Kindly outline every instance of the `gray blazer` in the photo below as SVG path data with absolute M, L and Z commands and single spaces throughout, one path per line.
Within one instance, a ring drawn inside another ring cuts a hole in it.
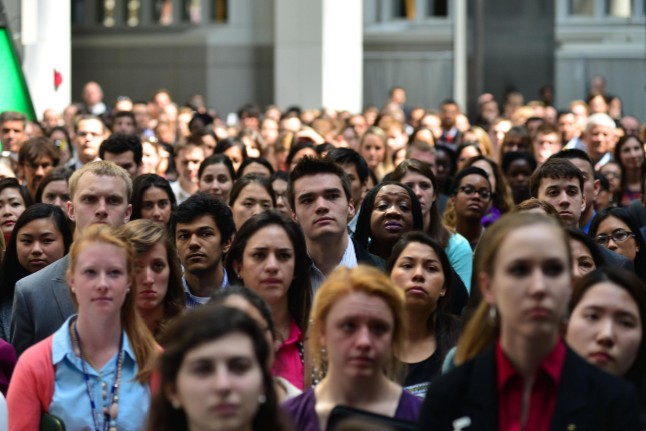
M 27 348 L 46 338 L 57 330 L 69 316 L 76 313 L 76 307 L 73 302 L 66 280 L 66 273 L 69 262 L 69 255 L 67 255 L 43 269 L 20 280 L 16 283 L 11 321 L 11 343 L 14 347 L 18 355 L 22 354 Z

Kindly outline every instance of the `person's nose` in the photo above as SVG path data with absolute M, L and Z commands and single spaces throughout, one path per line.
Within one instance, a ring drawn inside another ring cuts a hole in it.
M 278 260 L 275 254 L 273 253 L 269 253 L 266 260 L 265 269 L 268 271 L 273 272 L 277 270 L 278 266 Z
M 321 196 L 317 198 L 315 202 L 316 206 L 315 206 L 317 214 L 318 213 L 324 213 L 328 212 L 327 202 L 325 198 Z
M 212 378 L 212 386 L 217 392 L 228 393 L 231 389 L 231 377 L 227 368 L 219 365 L 215 371 Z
M 413 188 L 413 190 L 415 194 L 418 199 L 421 199 L 422 195 L 421 187 L 419 185 L 415 185 Z
M 613 322 L 611 318 L 603 318 L 599 324 L 596 341 L 600 344 L 606 347 L 611 347 L 614 343 L 614 326 Z
M 192 234 L 190 237 L 188 245 L 189 247 L 189 249 L 194 250 L 198 249 L 202 246 L 201 245 L 199 242 L 198 237 L 196 234 Z
M 141 278 L 142 282 L 145 286 L 149 286 L 153 284 L 154 280 L 153 274 L 154 274 L 150 266 L 147 266 L 142 269 L 141 274 Z
M 385 212 L 387 217 L 389 217 L 396 218 L 401 217 L 401 212 L 397 206 L 398 205 L 389 205 Z
M 609 236 L 608 241 L 607 249 L 614 251 L 618 249 L 619 248 L 617 244 L 612 238 L 611 236 L 610 238 Z
M 559 195 L 558 199 L 558 203 L 559 207 L 567 208 L 570 207 L 571 202 L 570 201 L 566 191 L 562 191 Z
M 363 350 L 367 349 L 371 346 L 372 340 L 371 333 L 370 335 L 370 330 L 367 325 L 363 325 L 358 329 L 357 333 L 356 346 Z
M 425 278 L 424 275 L 424 270 L 422 265 L 418 264 L 417 266 L 416 264 L 413 270 L 413 280 L 423 282 Z
M 45 170 L 42 165 L 38 165 L 36 171 L 35 170 L 35 175 L 41 177 L 45 175 Z
M 532 275 L 531 279 L 530 288 L 530 293 L 532 297 L 539 299 L 545 296 L 546 290 L 546 277 L 541 268 L 535 268 Z
M 33 245 L 31 250 L 31 254 L 35 256 L 40 256 L 42 253 L 42 245 L 40 241 L 35 241 Z

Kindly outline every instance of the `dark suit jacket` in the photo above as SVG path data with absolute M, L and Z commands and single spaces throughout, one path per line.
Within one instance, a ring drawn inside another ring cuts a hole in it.
M 352 241 L 355 249 L 355 253 L 357 260 L 358 264 L 365 264 L 376 267 L 384 271 L 386 265 L 384 260 L 378 256 L 370 253 L 362 246 L 351 236 Z
M 69 255 L 66 256 L 37 272 L 19 280 L 16 284 L 11 322 L 11 343 L 15 348 L 18 355 L 32 345 L 44 339 L 55 332 L 64 322 L 67 318 L 76 312 L 76 308 L 73 302 L 66 280 L 66 273 L 69 262 Z
M 586 362 L 568 348 L 563 369 L 554 412 L 550 428 L 551 431 L 572 430 L 580 431 L 589 430 L 623 430 L 640 431 L 639 410 L 636 393 L 630 384 L 616 377 L 607 374 Z M 454 430 L 453 421 L 467 416 L 472 424 L 465 431 L 487 430 L 498 431 L 498 412 L 496 388 L 496 367 L 494 350 L 491 346 L 484 353 L 436 380 L 430 386 L 420 415 L 419 430 L 429 431 Z

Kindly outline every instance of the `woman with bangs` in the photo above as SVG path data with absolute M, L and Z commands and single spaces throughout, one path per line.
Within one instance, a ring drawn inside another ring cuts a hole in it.
M 301 395 L 286 402 L 284 406 L 299 431 L 314 431 L 325 430 L 334 407 L 341 404 L 379 415 L 415 423 L 419 414 L 421 400 L 403 389 L 397 382 L 399 372 L 397 358 L 402 356 L 407 330 L 403 292 L 395 287 L 387 276 L 377 269 L 360 265 L 352 269 L 338 267 L 327 279 L 318 291 L 312 311 L 308 345 L 308 350 L 315 365 L 315 376 L 320 382 L 313 388 L 307 390 Z
M 136 310 L 135 294 L 130 293 L 134 278 L 134 250 L 130 244 L 116 235 L 113 229 L 104 225 L 95 225 L 87 228 L 74 242 L 71 248 L 67 280 L 71 294 L 78 307 L 78 315 L 70 316 L 56 333 L 25 351 L 18 361 L 8 393 L 9 430 L 39 429 L 43 414 L 54 416 L 64 423 L 65 427 L 72 430 L 84 429 L 139 430 L 143 428 L 150 401 L 150 381 L 153 371 L 158 347 Z

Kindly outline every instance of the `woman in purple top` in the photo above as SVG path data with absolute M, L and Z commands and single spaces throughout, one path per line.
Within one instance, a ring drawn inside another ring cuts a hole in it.
M 299 431 L 325 431 L 332 408 L 338 405 L 345 405 L 378 414 L 416 423 L 421 403 L 420 399 L 404 391 L 392 378 L 398 374 L 398 363 L 395 358 L 402 354 L 406 331 L 406 319 L 403 292 L 395 287 L 387 276 L 377 269 L 362 266 L 351 269 L 339 267 L 328 278 L 317 293 L 311 315 L 308 349 L 315 367 L 314 374 L 320 381 L 315 387 L 286 402 L 284 406 Z

